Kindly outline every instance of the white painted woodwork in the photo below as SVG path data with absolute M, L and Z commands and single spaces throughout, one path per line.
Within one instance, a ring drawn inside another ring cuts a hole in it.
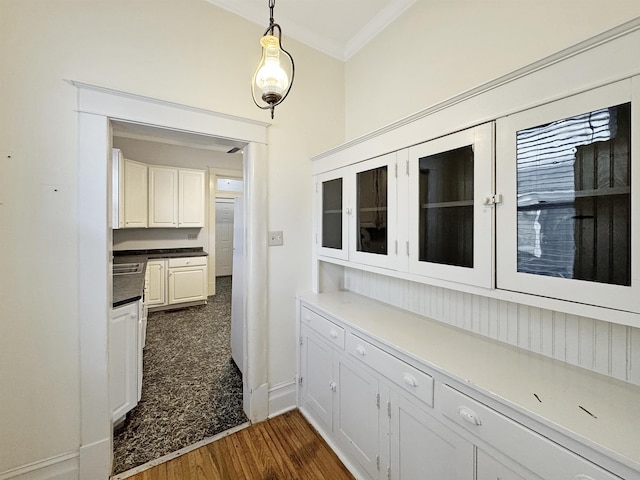
M 316 231 L 315 243 L 317 250 L 319 256 L 335 258 L 346 260 L 349 258 L 349 243 L 350 191 L 347 184 L 348 180 L 349 168 L 333 170 L 319 175 L 314 179 L 315 187 L 315 213 L 318 220 L 314 222 Z M 340 214 L 341 218 L 341 248 L 323 247 L 323 186 L 325 182 L 329 182 L 340 178 L 342 182 L 342 206 Z
M 149 227 L 155 227 L 174 228 L 178 226 L 178 168 L 167 167 L 148 165 L 149 173 L 148 179 L 149 185 Z
M 246 308 L 243 321 L 246 325 L 246 372 L 243 376 L 243 408 L 253 422 L 265 419 L 268 413 L 265 379 L 267 374 L 267 354 L 264 340 L 268 331 L 265 316 L 267 292 L 262 288 L 267 277 L 265 236 L 254 233 L 266 231 L 267 127 L 265 123 L 241 118 L 79 82 L 71 82 L 78 90 L 78 96 L 79 222 L 79 298 L 80 338 L 81 442 L 79 450 L 79 470 L 81 478 L 104 478 L 111 473 L 111 449 L 112 425 L 108 399 L 108 332 L 110 300 L 109 261 L 112 235 L 108 222 L 109 199 L 103 192 L 109 191 L 108 158 L 112 154 L 110 118 L 221 138 L 233 138 L 247 143 L 243 158 L 244 177 L 249 187 L 245 193 L 247 218 L 246 227 L 246 279 L 242 293 Z
M 148 307 L 150 307 L 166 305 L 167 301 L 166 289 L 167 267 L 167 260 L 149 260 L 147 263 L 146 271 L 148 290 L 148 294 L 146 298 L 146 303 Z
M 124 228 L 143 228 L 148 226 L 148 191 L 147 178 L 148 172 L 146 164 L 127 159 L 123 160 L 123 181 L 124 185 L 121 188 L 122 195 L 121 200 L 124 205 Z
M 112 175 L 111 180 L 111 225 L 113 229 L 124 228 L 124 159 L 121 150 L 114 148 L 112 149 L 111 166 Z
M 366 370 L 350 359 L 339 354 L 334 356 L 333 391 L 335 400 L 333 414 L 333 432 L 337 442 L 347 454 L 352 457 L 372 478 L 378 477 L 378 456 L 380 451 L 379 392 L 378 379 Z
M 433 409 L 424 403 L 410 401 L 415 407 L 433 415 L 435 420 L 466 440 L 492 454 L 499 452 L 510 462 L 499 461 L 524 478 L 536 478 L 534 474 L 521 474 L 530 471 L 544 479 L 579 478 L 602 480 L 634 478 L 640 476 L 640 452 L 634 447 L 640 443 L 640 433 L 629 419 L 640 417 L 640 388 L 602 375 L 467 332 L 350 292 L 301 295 L 301 320 L 308 309 L 344 330 L 346 336 L 355 335 L 434 378 L 436 387 Z M 381 368 L 370 369 L 394 394 L 410 399 Z M 483 470 L 484 478 L 491 478 L 492 466 Z M 451 472 L 433 478 L 456 478 Z M 342 355 L 338 346 L 333 345 L 334 354 Z M 471 474 L 461 478 L 474 478 Z M 551 459 L 540 463 L 541 458 Z
M 397 167 L 396 154 L 393 153 L 363 162 L 357 163 L 352 166 L 349 175 L 346 179 L 348 192 L 347 196 L 349 200 L 348 207 L 349 236 L 348 240 L 350 261 L 385 268 L 397 268 L 398 252 L 396 248 L 398 238 L 397 233 Z M 357 197 L 358 193 L 357 178 L 358 173 L 378 168 L 387 166 L 387 183 L 386 187 L 387 193 L 386 242 L 386 254 L 371 253 L 358 250 L 358 240 L 361 234 L 358 224 L 358 201 Z
M 244 201 L 243 197 L 234 198 L 233 230 L 232 286 L 231 295 L 231 354 L 234 361 L 242 374 L 244 375 L 246 370 L 246 354 L 245 343 L 246 331 L 244 319 L 245 303 L 244 289 L 245 279 L 245 236 L 244 207 Z
M 474 478 L 473 445 L 470 441 L 457 434 L 436 419 L 433 413 L 392 391 L 390 398 L 390 448 L 391 452 L 390 465 L 391 479 L 414 479 L 425 478 L 430 479 L 469 480 Z
M 188 302 L 207 300 L 207 272 L 206 257 L 188 257 L 186 258 L 170 258 L 168 261 L 168 269 L 167 292 L 169 305 Z
M 344 286 L 348 290 L 486 337 L 508 343 L 514 346 L 640 386 L 640 329 L 593 319 L 486 297 L 359 270 L 346 268 L 344 274 Z
M 640 210 L 631 208 L 631 274 L 632 286 L 625 286 L 523 273 L 517 271 L 517 218 L 516 151 L 516 135 L 518 131 L 569 117 L 628 102 L 632 102 L 632 118 L 640 116 L 636 111 L 640 111 L 640 89 L 633 90 L 632 80 L 628 79 L 498 119 L 496 128 L 497 134 L 496 180 L 497 188 L 503 195 L 503 204 L 497 206 L 496 234 L 497 262 L 497 288 L 527 293 L 633 312 L 640 313 L 640 253 L 636 247 L 640 244 L 637 240 L 640 226 Z M 637 205 L 640 198 L 640 172 L 631 168 L 631 186 L 632 204 Z M 631 137 L 632 150 L 640 141 L 638 129 L 632 128 Z M 631 151 L 634 159 L 640 155 L 640 148 Z
M 477 473 L 476 480 L 528 480 L 517 474 L 488 454 L 479 448 L 476 454 L 476 467 Z
M 109 403 L 114 423 L 119 422 L 138 402 L 138 339 L 139 335 L 138 314 L 139 302 L 133 302 L 113 309 L 109 325 Z
M 432 277 L 489 288 L 493 286 L 494 258 L 493 249 L 494 207 L 485 205 L 485 199 L 494 193 L 494 138 L 493 125 L 489 123 L 459 132 L 408 148 L 408 169 L 399 168 L 399 174 L 408 175 L 408 194 L 403 203 L 409 216 L 398 228 L 408 228 L 408 245 L 404 254 L 409 256 L 409 272 L 428 277 Z M 420 158 L 437 154 L 465 146 L 472 146 L 474 158 L 473 215 L 473 267 L 463 267 L 425 262 L 419 260 L 420 225 L 419 221 L 421 202 L 419 187 L 420 176 L 419 165 Z M 399 194 L 407 189 L 399 190 Z
M 300 396 L 306 407 L 312 409 L 315 417 L 327 431 L 333 431 L 333 355 L 331 346 L 303 325 L 301 331 L 300 366 L 301 383 Z
M 205 183 L 206 173 L 204 170 L 182 169 L 178 169 L 178 226 L 182 228 L 204 227 L 205 223 L 205 214 L 206 198 Z
M 233 271 L 234 241 L 234 204 L 233 200 L 229 201 L 223 200 L 216 200 L 215 205 L 215 276 L 227 276 L 232 275 Z

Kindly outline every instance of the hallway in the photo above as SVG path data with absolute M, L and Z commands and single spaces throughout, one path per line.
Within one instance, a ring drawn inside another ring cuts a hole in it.
M 114 461 L 113 474 L 118 474 L 244 423 L 247 419 L 242 409 L 242 380 L 240 372 L 231 359 L 230 339 L 231 307 L 231 276 L 216 278 L 216 295 L 211 297 L 206 305 L 149 313 L 146 343 L 144 351 L 144 369 L 141 401 L 114 433 Z

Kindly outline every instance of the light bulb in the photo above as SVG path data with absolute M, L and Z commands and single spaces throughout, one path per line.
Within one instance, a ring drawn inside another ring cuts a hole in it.
M 276 36 L 266 35 L 261 38 L 260 42 L 263 48 L 263 55 L 261 65 L 258 70 L 255 77 L 256 84 L 262 92 L 262 100 L 271 105 L 280 101 L 289 84 L 289 79 L 287 74 L 280 65 L 280 54 L 279 41 Z

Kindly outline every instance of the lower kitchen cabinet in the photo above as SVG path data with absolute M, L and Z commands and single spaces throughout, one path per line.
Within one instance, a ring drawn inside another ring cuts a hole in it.
M 149 260 L 147 264 L 147 281 L 148 289 L 147 306 L 152 309 L 160 309 L 167 308 L 172 305 L 190 303 L 206 303 L 208 282 L 207 269 L 207 257 L 202 255 L 197 257 L 186 257 Z
M 465 354 L 484 367 L 497 355 L 507 364 L 516 366 L 508 390 L 519 394 L 522 383 L 526 391 L 545 391 L 545 403 L 530 393 L 525 399 L 534 398 L 537 403 L 526 405 L 552 415 L 552 407 L 565 413 L 567 397 L 586 398 L 589 392 L 615 388 L 613 384 L 590 373 L 578 372 L 572 367 L 555 366 L 551 376 L 562 375 L 563 381 L 549 383 L 546 375 L 537 376 L 543 365 L 549 368 L 548 360 L 531 359 L 529 354 L 498 346 L 446 327 L 433 324 L 420 331 L 428 321 L 344 292 L 337 292 L 319 303 L 330 309 L 336 308 L 335 316 L 325 312 L 312 302 L 299 301 L 299 379 L 298 404 L 300 409 L 332 447 L 356 478 L 374 480 L 616 480 L 640 477 L 632 463 L 618 465 L 607 453 L 593 448 L 596 442 L 584 443 L 577 437 L 569 437 L 561 417 L 542 426 L 537 418 L 521 412 L 513 417 L 517 404 L 505 396 L 508 406 L 487 397 L 486 391 L 476 387 L 472 377 L 459 370 L 454 374 L 440 367 L 443 361 L 459 368 Z M 435 355 L 434 359 L 407 353 L 400 345 L 404 342 L 416 348 L 416 338 L 427 339 L 432 346 L 424 353 Z M 606 404 L 599 404 L 599 428 L 609 428 L 621 407 L 605 412 Z M 629 392 L 628 397 L 619 400 L 620 405 L 635 405 L 636 393 Z M 614 433 L 634 438 L 636 430 L 617 428 Z M 578 420 L 590 424 L 595 418 L 581 412 Z M 398 332 L 386 343 L 384 330 Z M 575 385 L 570 375 L 588 376 L 589 380 L 577 379 Z M 615 399 L 626 394 L 616 388 Z M 612 432 L 604 432 L 606 441 L 610 440 Z
M 450 480 L 470 480 L 474 478 L 474 445 L 438 421 L 426 407 L 417 405 L 403 396 L 392 391 L 389 404 L 390 424 L 390 441 L 391 457 L 389 465 L 391 479 Z
M 139 347 L 139 320 L 140 302 L 133 302 L 113 309 L 109 324 L 109 403 L 112 414 L 113 424 L 119 423 L 129 411 L 137 405 L 139 397 L 139 366 L 141 367 Z

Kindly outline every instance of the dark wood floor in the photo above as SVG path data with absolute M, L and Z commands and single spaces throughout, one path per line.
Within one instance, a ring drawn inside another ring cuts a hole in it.
M 177 458 L 152 468 L 129 478 L 129 480 L 297 480 L 350 480 L 354 478 L 346 469 L 324 441 L 298 411 L 292 411 L 269 420 L 251 426 Z

